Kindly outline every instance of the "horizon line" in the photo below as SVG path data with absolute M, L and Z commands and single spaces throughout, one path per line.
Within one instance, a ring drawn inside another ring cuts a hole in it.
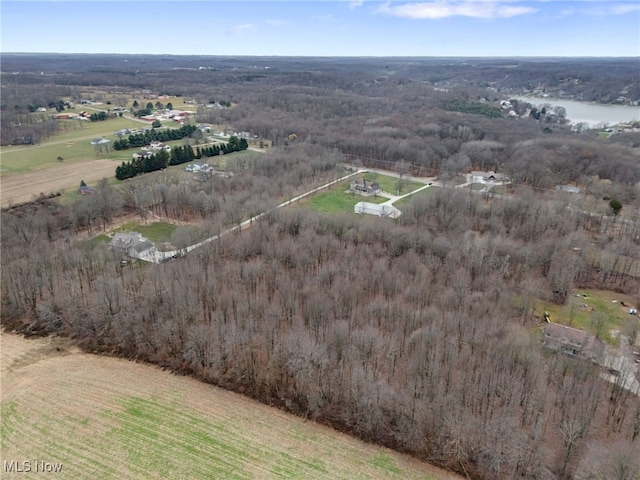
M 493 58 L 516 59 L 521 58 L 526 59 L 537 58 L 560 59 L 573 58 L 596 59 L 600 58 L 605 59 L 640 59 L 640 55 L 635 56 L 623 55 L 615 55 L 607 56 L 595 55 L 591 56 L 587 55 L 563 55 L 559 56 L 547 55 L 484 55 L 480 56 L 476 55 L 370 55 L 297 55 L 275 54 L 216 54 L 194 53 L 129 53 L 107 52 L 52 52 L 48 51 L 30 52 L 0 52 L 0 55 L 97 55 L 130 56 L 163 56 L 186 57 L 248 57 L 271 58 L 451 58 L 468 59 L 473 58 L 484 59 Z

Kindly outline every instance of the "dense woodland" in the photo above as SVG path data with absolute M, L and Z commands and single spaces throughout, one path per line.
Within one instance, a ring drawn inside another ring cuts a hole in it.
M 619 384 L 604 382 L 597 367 L 543 350 L 535 302 L 564 303 L 575 288 L 594 287 L 632 294 L 640 304 L 640 279 L 631 274 L 633 262 L 640 258 L 640 166 L 635 135 L 602 138 L 531 118 L 510 119 L 448 111 L 450 102 L 476 101 L 485 94 L 477 83 L 442 92 L 414 78 L 383 73 L 397 60 L 308 60 L 314 67 L 293 58 L 280 72 L 250 68 L 258 59 L 245 62 L 241 72 L 222 66 L 209 70 L 179 70 L 171 58 L 140 64 L 154 75 L 116 69 L 113 85 L 164 90 L 184 95 L 231 99 L 236 107 L 198 113 L 200 120 L 233 126 L 274 142 L 261 156 L 229 158 L 230 178 L 210 177 L 195 187 L 170 174 L 147 174 L 116 184 L 101 182 L 96 193 L 67 206 L 48 199 L 2 212 L 2 324 L 27 334 L 60 334 L 75 338 L 85 349 L 146 361 L 214 383 L 369 440 L 401 450 L 476 479 L 634 479 L 640 474 L 640 401 Z M 313 213 L 301 204 L 266 214 L 249 229 L 224 236 L 218 241 L 162 265 L 122 264 L 104 242 L 87 241 L 126 214 L 156 215 L 196 226 L 178 228 L 171 240 L 177 246 L 220 232 L 299 193 L 344 175 L 344 162 L 420 175 L 437 175 L 446 185 L 471 168 L 506 172 L 515 183 L 506 196 L 491 198 L 448 187 L 410 201 L 399 220 Z M 50 76 L 61 92 L 82 85 L 104 85 L 103 66 L 84 67 Z M 576 183 L 588 192 L 577 197 L 552 191 L 557 183 Z M 459 66 L 423 65 L 424 75 L 448 75 Z M 20 88 L 47 97 L 38 76 Z M 612 215 L 609 198 L 619 199 L 624 216 Z M 193 58 L 193 65 L 219 65 L 218 60 Z M 592 72 L 616 72 L 596 63 L 587 68 Z

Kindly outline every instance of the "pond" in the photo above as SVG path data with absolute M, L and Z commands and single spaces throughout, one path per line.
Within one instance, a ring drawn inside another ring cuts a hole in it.
M 636 121 L 640 120 L 640 107 L 636 106 L 607 105 L 586 103 L 578 101 L 554 98 L 549 97 L 545 98 L 533 97 L 515 97 L 520 101 L 524 101 L 536 106 L 548 105 L 565 107 L 567 119 L 573 124 L 583 122 L 587 123 L 591 126 L 595 126 L 601 124 L 613 125 L 624 122 Z

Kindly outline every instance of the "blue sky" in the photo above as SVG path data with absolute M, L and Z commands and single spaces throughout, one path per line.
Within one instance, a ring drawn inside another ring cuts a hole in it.
M 150 1 L 34 1 L 1 0 L 1 52 L 124 53 L 167 54 L 317 56 L 640 56 L 640 0 L 582 0 L 566 1 L 544 0 L 431 0 L 372 1 L 368 0 L 316 1 L 217 1 L 213 0 L 185 1 L 160 0 Z

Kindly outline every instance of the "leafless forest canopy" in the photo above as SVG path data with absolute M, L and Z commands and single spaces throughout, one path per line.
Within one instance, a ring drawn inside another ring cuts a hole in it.
M 564 303 L 575 288 L 601 288 L 634 295 L 640 304 L 639 279 L 629 272 L 640 255 L 638 134 L 616 135 L 609 139 L 529 118 L 492 118 L 446 110 L 451 101 L 474 102 L 487 97 L 486 85 L 504 77 L 504 64 L 519 65 L 495 94 L 495 100 L 537 82 L 558 83 L 560 74 L 582 75 L 584 99 L 601 100 L 624 84 L 638 89 L 633 60 L 574 61 L 363 59 L 242 59 L 199 57 L 2 57 L 2 136 L 8 116 L 27 115 L 27 105 L 83 95 L 84 87 L 127 93 L 144 89 L 192 98 L 202 103 L 222 99 L 233 101 L 234 109 L 199 110 L 197 119 L 248 131 L 274 143 L 264 154 L 230 161 L 233 178 L 213 177 L 196 189 L 172 176 L 145 175 L 120 184 L 100 183 L 96 193 L 67 206 L 44 200 L 2 211 L 2 324 L 28 334 L 58 334 L 73 337 L 84 348 L 150 362 L 244 393 L 259 400 L 411 454 L 477 479 L 633 479 L 639 476 L 640 401 L 627 390 L 601 379 L 598 367 L 543 351 L 535 302 Z M 509 174 L 514 183 L 507 196 L 492 198 L 446 187 L 411 200 L 398 220 L 317 214 L 301 205 L 273 211 L 245 231 L 237 232 L 175 260 L 159 265 L 123 265 L 103 243 L 82 240 L 100 233 L 125 214 L 153 214 L 199 227 L 178 229 L 171 240 L 179 246 L 224 230 L 295 195 L 343 175 L 345 162 L 455 181 L 456 175 L 476 168 Z M 573 197 L 552 191 L 560 183 L 579 183 L 588 193 Z M 605 198 L 618 198 L 627 216 L 614 217 Z M 433 83 L 449 81 L 448 91 L 433 89 Z

